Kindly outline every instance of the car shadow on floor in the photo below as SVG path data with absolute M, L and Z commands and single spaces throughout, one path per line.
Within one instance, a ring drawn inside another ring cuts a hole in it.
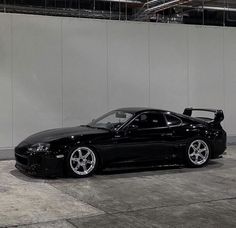
M 43 177 L 33 176 L 26 173 L 24 173 L 18 170 L 18 169 L 14 169 L 10 171 L 10 174 L 16 178 L 19 179 L 23 181 L 30 182 L 47 182 L 49 180 L 54 180 L 58 178 L 52 177 L 53 178 L 47 177 Z
M 27 182 L 58 182 L 56 181 L 63 182 L 73 182 L 79 180 L 83 181 L 88 179 L 92 181 L 94 179 L 105 179 L 128 178 L 145 176 L 164 175 L 171 174 L 175 174 L 191 172 L 202 172 L 217 169 L 224 167 L 224 163 L 220 160 L 211 160 L 207 166 L 200 168 L 188 168 L 182 165 L 172 165 L 145 167 L 129 167 L 111 168 L 103 170 L 91 177 L 85 178 L 73 178 L 67 177 L 47 178 L 37 177 L 28 175 L 25 173 L 23 173 L 16 169 L 10 171 L 10 174 L 17 178 Z
M 199 168 L 189 168 L 183 165 L 170 165 L 154 166 L 132 167 L 128 167 L 112 168 L 106 169 L 99 173 L 98 175 L 108 176 L 111 175 L 128 175 L 130 176 L 131 174 L 140 176 L 140 173 L 142 173 L 142 176 L 149 175 L 152 173 L 154 175 L 161 175 L 178 173 L 193 172 L 201 172 L 207 170 L 216 169 L 220 168 L 224 165 L 222 162 L 215 160 L 210 160 L 207 166 Z

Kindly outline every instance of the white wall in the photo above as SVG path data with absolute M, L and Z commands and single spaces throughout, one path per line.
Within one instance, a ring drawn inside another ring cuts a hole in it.
M 62 122 L 61 81 L 61 27 L 59 19 L 51 18 L 49 23 L 48 18 L 40 17 L 25 17 L 13 15 L 12 20 L 12 54 L 13 92 L 13 134 L 14 144 L 18 143 L 22 138 L 36 131 L 41 131 L 48 128 L 53 128 L 60 127 Z
M 187 47 L 188 39 L 188 27 L 180 25 L 151 24 L 150 27 L 150 106 L 157 107 L 161 109 L 172 110 L 179 112 L 183 112 L 184 108 L 188 106 L 188 45 Z
M 0 142 L 0 147 L 12 147 L 30 134 L 44 129 L 82 124 L 111 109 L 126 106 L 148 106 L 182 112 L 185 106 L 217 108 L 223 108 L 225 112 L 225 118 L 224 125 L 230 135 L 236 135 L 236 123 L 233 118 L 236 114 L 235 90 L 236 84 L 236 30 L 232 28 L 210 27 L 198 26 L 109 21 L 101 20 L 49 17 L 43 16 L 0 14 Z
M 149 87 L 148 76 L 149 72 L 148 55 L 148 28 L 147 24 L 141 23 L 130 23 L 110 22 L 107 23 L 108 41 L 108 98 L 109 102 L 108 105 L 109 109 L 114 109 L 118 107 L 133 106 L 149 106 Z
M 225 111 L 224 94 L 224 81 L 223 68 L 224 64 L 223 59 L 223 38 L 224 30 L 220 27 L 193 27 L 189 32 L 189 103 L 194 107 L 216 107 Z M 225 121 L 222 123 L 225 124 Z
M 106 24 L 100 21 L 86 20 L 80 21 L 73 19 L 63 20 L 62 25 L 62 53 L 63 91 L 62 90 L 63 98 L 63 126 L 73 126 L 85 123 L 107 111 L 107 63 L 107 47 L 106 28 Z
M 12 74 L 11 69 L 12 65 L 11 56 L 11 17 L 0 13 L 0 146 L 4 147 L 8 147 L 12 145 L 12 88 Z
M 227 115 L 226 118 L 226 127 L 231 135 L 236 135 L 236 119 L 235 121 L 236 113 L 236 29 L 225 28 L 224 33 L 224 53 L 223 57 L 224 67 L 224 92 L 225 98 L 224 102 L 225 106 L 225 111 Z

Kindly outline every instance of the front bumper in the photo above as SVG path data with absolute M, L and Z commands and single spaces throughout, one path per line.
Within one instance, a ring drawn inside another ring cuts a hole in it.
M 23 155 L 16 152 L 15 153 L 15 157 L 16 163 L 15 167 L 22 172 L 34 176 L 47 177 L 51 177 L 62 176 L 64 173 L 64 158 L 57 158 L 56 156 L 43 154 L 31 154 Z

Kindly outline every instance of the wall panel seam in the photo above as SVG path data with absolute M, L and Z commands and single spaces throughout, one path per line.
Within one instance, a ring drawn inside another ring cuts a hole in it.
M 151 68 L 150 64 L 151 66 L 150 60 L 151 62 L 150 58 L 151 60 L 150 45 L 150 36 L 151 38 L 150 29 L 150 25 L 148 22 L 148 104 L 150 108 L 151 104 L 151 76 L 150 74 Z
M 224 112 L 228 110 L 225 109 L 227 108 L 226 101 L 226 80 L 225 76 L 226 78 L 225 71 L 225 28 L 223 28 L 223 37 L 222 41 L 223 39 L 222 48 L 222 71 L 223 87 L 223 99 L 224 105 L 223 103 Z M 225 127 L 227 130 L 227 121 L 225 121 Z
M 187 67 L 187 105 L 189 108 L 190 104 L 190 65 L 189 61 L 190 63 L 189 59 L 190 53 L 189 54 L 190 50 L 190 38 L 189 31 L 189 27 L 187 27 L 187 35 L 186 33 L 187 37 L 187 65 L 186 63 Z
M 11 127 L 11 137 L 12 145 L 10 146 L 14 147 L 14 87 L 13 68 L 14 64 L 13 66 L 13 15 L 11 15 L 10 18 L 11 18 L 10 21 L 10 66 L 11 82 L 11 114 L 11 122 L 12 120 Z
M 64 63 L 63 54 L 63 19 L 60 19 L 60 37 L 61 35 L 60 42 L 60 47 L 61 51 L 60 49 L 61 55 L 61 125 L 63 128 L 64 124 L 64 85 L 63 87 L 64 80 L 63 63 Z
M 109 111 L 110 106 L 109 102 L 110 104 L 109 93 L 109 36 L 108 32 L 109 26 L 108 22 L 104 22 L 106 23 L 106 82 L 107 80 L 106 86 L 107 102 L 106 100 L 107 104 L 107 111 Z

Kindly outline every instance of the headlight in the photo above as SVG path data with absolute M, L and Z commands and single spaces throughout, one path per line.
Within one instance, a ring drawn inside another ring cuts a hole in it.
M 30 146 L 28 150 L 34 152 L 47 152 L 49 150 L 50 146 L 50 144 L 48 143 L 38 143 L 36 144 L 35 144 L 31 146 Z

